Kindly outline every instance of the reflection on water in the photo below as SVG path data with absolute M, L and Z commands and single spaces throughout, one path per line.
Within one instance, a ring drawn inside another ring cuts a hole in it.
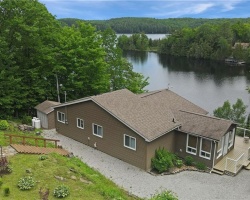
M 149 90 L 154 90 L 166 88 L 170 85 L 172 90 L 182 96 L 206 109 L 211 113 L 216 108 L 222 105 L 224 101 L 228 100 L 232 103 L 236 102 L 237 98 L 241 98 L 245 103 L 249 105 L 249 95 L 246 90 L 246 86 L 250 84 L 250 68 L 246 66 L 229 66 L 222 62 L 222 63 L 211 61 L 190 59 L 179 57 L 173 57 L 150 52 L 138 52 L 128 51 L 123 54 L 134 66 L 134 70 L 148 76 L 150 84 L 147 88 Z

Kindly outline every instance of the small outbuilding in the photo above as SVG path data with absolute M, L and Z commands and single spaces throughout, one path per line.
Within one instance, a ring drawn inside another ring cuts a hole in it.
M 55 121 L 54 110 L 53 106 L 59 105 L 61 103 L 47 100 L 43 102 L 35 107 L 35 108 L 37 111 L 37 117 L 40 119 L 41 123 L 41 127 L 47 129 L 51 129 L 55 128 Z

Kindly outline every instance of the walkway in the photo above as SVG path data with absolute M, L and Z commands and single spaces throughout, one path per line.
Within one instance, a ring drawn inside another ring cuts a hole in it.
M 57 153 L 65 156 L 69 155 L 69 152 L 63 149 L 59 148 L 55 148 L 39 147 L 26 145 L 16 144 L 11 144 L 10 146 L 14 148 L 18 153 L 33 154 L 42 154 Z
M 59 134 L 56 134 L 54 130 L 44 131 L 43 135 L 47 138 L 59 139 L 62 146 L 67 150 L 74 153 L 74 155 L 79 157 L 80 159 L 91 167 L 96 169 L 105 176 L 110 179 L 118 185 L 134 195 L 144 198 L 146 197 L 150 197 L 157 192 L 168 189 L 178 194 L 179 200 L 230 200 L 245 200 L 249 199 L 250 191 L 249 187 L 250 171 L 242 170 L 236 177 L 226 176 L 219 176 L 215 174 L 202 173 L 198 172 L 184 172 L 174 175 L 154 176 L 140 169 L 115 158 L 64 136 Z

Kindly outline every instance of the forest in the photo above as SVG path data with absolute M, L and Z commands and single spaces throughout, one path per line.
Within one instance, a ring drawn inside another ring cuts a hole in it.
M 250 23 L 244 23 L 239 21 L 233 24 L 227 22 L 222 24 L 204 24 L 196 28 L 184 28 L 175 32 L 161 40 L 152 40 L 147 37 L 145 33 L 132 34 L 130 37 L 123 35 L 118 38 L 118 46 L 125 50 L 152 51 L 156 51 L 160 53 L 176 56 L 182 56 L 195 58 L 200 59 L 225 60 L 225 58 L 232 57 L 237 60 L 243 60 L 246 62 L 250 63 Z
M 0 5 L 0 89 L 0 118 L 22 117 L 26 115 L 32 115 L 35 106 L 47 99 L 57 101 L 59 100 L 58 95 L 64 103 L 64 92 L 67 92 L 67 101 L 75 99 L 119 89 L 126 88 L 136 93 L 140 93 L 144 91 L 144 87 L 148 84 L 147 79 L 140 74 L 133 71 L 132 65 L 122 57 L 122 50 L 116 46 L 117 41 L 115 32 L 110 29 L 100 32 L 88 23 L 82 22 L 78 22 L 71 26 L 63 26 L 53 15 L 48 12 L 47 8 L 36 0 L 1 0 Z
M 86 20 L 72 18 L 68 18 L 58 19 L 64 25 L 72 26 L 74 24 L 78 21 L 83 21 L 88 22 L 94 26 L 95 26 L 97 30 L 101 30 L 102 31 L 108 28 L 112 29 L 117 33 L 131 34 L 144 32 L 146 34 L 169 34 L 173 33 L 178 30 L 185 28 L 195 28 L 200 26 L 204 24 L 216 25 L 225 23 L 229 23 L 230 25 L 234 24 L 238 22 L 245 23 L 250 23 L 250 18 L 219 18 L 215 19 L 197 18 L 173 18 L 163 19 L 132 17 L 125 17 L 121 18 L 115 18 L 107 20 Z

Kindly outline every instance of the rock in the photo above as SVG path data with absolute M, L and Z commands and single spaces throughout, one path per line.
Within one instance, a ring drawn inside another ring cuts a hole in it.
M 73 175 L 70 177 L 72 180 L 77 180 L 77 177 Z
M 33 171 L 30 169 L 26 169 L 26 173 L 31 173 Z
M 68 169 L 72 172 L 76 173 L 77 171 L 73 168 Z
M 66 178 L 62 178 L 64 177 L 54 175 L 55 178 L 62 181 L 66 180 Z
M 92 184 L 92 182 L 84 179 L 82 178 L 80 178 L 80 181 L 86 184 Z

